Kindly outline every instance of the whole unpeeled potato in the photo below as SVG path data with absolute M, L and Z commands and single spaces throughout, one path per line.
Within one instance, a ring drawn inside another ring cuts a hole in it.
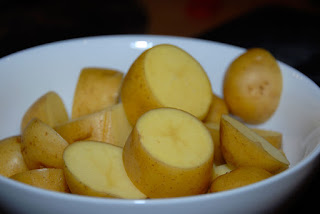
M 233 61 L 227 70 L 224 80 L 223 87 L 224 98 L 231 113 L 239 117 L 244 121 L 251 124 L 257 124 L 262 123 L 269 119 L 277 109 L 280 99 L 282 91 L 282 74 L 276 60 L 267 50 L 260 48 L 254 48 L 248 50 Z

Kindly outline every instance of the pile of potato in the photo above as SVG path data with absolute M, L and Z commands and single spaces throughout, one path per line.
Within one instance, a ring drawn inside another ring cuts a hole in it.
M 24 183 L 50 190 L 84 195 L 133 199 L 180 197 L 222 191 L 247 185 L 270 177 L 288 168 L 289 162 L 281 149 L 282 141 L 282 134 L 274 131 L 250 128 L 245 124 L 257 124 L 267 121 L 276 110 L 281 97 L 282 87 L 282 75 L 276 61 L 268 51 L 257 48 L 248 50 L 232 62 L 226 72 L 223 87 L 223 98 L 216 95 L 212 90 L 211 83 L 200 63 L 185 51 L 173 45 L 164 44 L 153 47 L 143 52 L 133 63 L 126 75 L 119 71 L 102 68 L 84 68 L 80 73 L 74 96 L 71 118 L 69 118 L 63 102 L 59 95 L 51 91 L 45 94 L 33 103 L 26 112 L 21 122 L 21 135 L 7 138 L 0 141 L 0 174 Z

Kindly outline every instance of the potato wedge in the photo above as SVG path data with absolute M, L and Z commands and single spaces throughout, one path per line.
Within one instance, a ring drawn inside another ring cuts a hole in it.
M 224 161 L 223 155 L 220 148 L 220 124 L 216 123 L 209 122 L 211 123 L 205 123 L 205 125 L 209 131 L 212 137 L 214 144 L 214 162 L 218 167 L 218 165 L 225 164 L 225 159 Z
M 123 154 L 124 165 L 128 175 L 134 184 L 144 193 L 151 198 L 175 197 L 199 194 L 206 192 L 212 176 L 214 146 L 209 132 L 200 120 L 188 113 L 177 109 L 167 108 L 157 108 L 149 111 L 141 116 L 134 127 L 124 147 Z
M 261 129 L 255 128 L 253 128 L 251 129 L 265 139 L 275 147 L 278 149 L 281 149 L 282 147 L 282 133 L 276 131 Z
M 230 172 L 225 174 L 218 177 L 213 181 L 209 190 L 209 192 L 217 192 L 229 190 L 258 182 L 268 178 L 272 176 L 273 175 L 269 172 L 261 168 L 255 167 L 240 167 L 236 169 L 235 169 Z
M 50 91 L 45 94 L 35 101 L 28 109 L 24 115 L 21 122 L 21 131 L 22 133 L 28 122 L 35 118 L 37 118 L 51 127 L 53 127 L 68 120 L 69 118 L 64 104 L 60 96 L 56 93 L 52 91 Z
M 76 118 L 99 111 L 113 105 L 117 103 L 119 98 L 120 89 L 123 77 L 123 73 L 119 71 L 109 69 L 101 68 L 85 68 L 81 70 L 75 91 L 72 109 L 72 119 Z
M 22 134 L 21 141 L 21 148 L 22 154 L 27 165 L 29 169 L 48 168 L 63 168 L 64 165 L 62 156 L 64 150 L 68 145 L 68 143 L 52 128 L 38 119 L 34 119 L 30 121 Z
M 201 65 L 190 55 L 181 49 L 172 45 L 163 44 L 152 47 L 141 54 L 134 62 L 130 68 L 124 79 L 121 90 L 121 99 L 129 121 L 133 126 L 141 115 L 149 110 L 162 107 L 170 107 L 184 110 L 192 114 L 202 120 L 207 114 L 211 103 L 212 93 L 210 81 Z
M 248 166 L 253 166 L 262 168 L 272 173 L 277 173 L 287 169 L 290 163 L 282 152 L 270 144 L 269 142 L 249 128 L 242 123 L 228 115 L 223 115 L 221 118 L 220 128 L 220 132 L 221 150 L 225 160 L 229 165 L 233 167 Z
M 65 150 L 63 157 L 65 165 L 64 169 L 67 182 L 72 193 L 76 194 L 93 196 L 122 198 L 133 199 L 143 199 L 147 197 L 135 187 L 127 175 L 122 160 L 122 148 L 110 144 L 92 141 L 78 141 L 68 146 Z
M 77 118 L 55 127 L 55 130 L 69 143 L 71 143 L 82 140 L 89 140 L 107 142 L 118 146 L 123 147 L 132 129 L 132 127 L 128 121 L 125 113 L 123 107 L 122 102 L 101 111 Z
M 7 177 L 9 177 L 17 173 L 23 172 L 29 170 L 25 162 L 21 152 L 21 137 L 19 136 L 12 136 L 14 137 L 9 137 L 4 139 L 0 141 L 0 175 Z
M 252 124 L 259 124 L 268 120 L 275 112 L 279 104 L 282 91 L 282 74 L 276 59 L 267 50 L 260 48 L 253 48 L 248 50 L 232 62 L 226 72 L 223 84 L 223 92 L 225 101 L 231 113 L 241 118 L 245 122 Z
M 10 178 L 23 183 L 31 185 L 37 187 L 53 191 L 63 192 L 68 193 L 70 192 L 65 179 L 63 170 L 61 169 L 47 168 L 44 168 L 40 169 L 36 169 L 18 173 L 10 177 Z
M 208 123 L 220 123 L 220 119 L 222 114 L 229 114 L 229 110 L 227 105 L 223 98 L 220 97 L 214 93 L 213 92 L 212 101 L 207 115 L 204 119 L 203 122 Z

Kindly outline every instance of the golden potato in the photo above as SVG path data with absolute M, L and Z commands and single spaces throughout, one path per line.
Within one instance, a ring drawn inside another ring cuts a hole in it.
M 218 177 L 213 181 L 209 190 L 209 192 L 217 192 L 224 191 L 244 186 L 258 182 L 268 178 L 272 176 L 273 175 L 269 172 L 261 168 L 255 167 L 240 167 L 236 169 L 235 169 L 230 172 L 225 174 Z
M 200 120 L 188 113 L 177 109 L 167 108 L 157 108 L 149 111 L 141 116 L 134 127 L 123 149 L 123 160 L 126 171 L 129 177 L 136 186 L 150 198 L 159 198 L 184 196 L 205 193 L 209 186 L 212 174 L 214 146 L 209 132 Z
M 28 123 L 28 122 L 35 118 L 39 119 L 50 126 L 53 127 L 68 120 L 68 115 L 66 109 L 62 100 L 58 94 L 52 91 L 50 91 L 42 96 L 33 103 L 28 109 L 24 115 L 21 122 L 21 132 L 23 132 L 23 128 L 24 129 Z
M 72 193 L 84 195 L 105 197 L 109 197 L 133 199 L 143 199 L 147 197 L 137 189 L 133 184 L 126 173 L 123 163 L 122 156 L 122 148 L 110 144 L 92 141 L 78 141 L 68 146 L 65 150 L 63 157 L 65 165 L 64 169 L 67 182 Z
M 81 72 L 79 77 L 75 91 L 73 102 L 72 111 L 72 118 L 76 118 L 99 111 L 113 105 L 117 103 L 119 97 L 120 89 L 123 77 L 123 73 L 115 70 L 106 69 L 102 68 L 84 68 Z
M 210 81 L 201 65 L 190 55 L 181 49 L 172 45 L 163 44 L 152 47 L 141 54 L 134 62 L 130 68 L 124 79 L 121 90 L 121 97 L 128 120 L 133 126 L 141 115 L 149 110 L 162 107 L 170 107 L 180 109 L 190 113 L 202 120 L 207 114 L 211 103 L 212 93 Z
M 69 143 L 72 143 L 77 141 L 84 140 L 100 141 L 110 143 L 119 146 L 123 147 L 132 129 L 132 127 L 128 121 L 125 113 L 123 107 L 122 103 L 119 103 L 98 112 L 87 115 L 77 118 L 55 127 L 54 129 Z
M 217 123 L 213 123 L 209 122 L 211 123 L 205 123 L 205 125 L 209 131 L 213 140 L 214 144 L 214 162 L 217 166 L 225 163 L 225 161 L 223 157 L 223 155 L 220 148 L 220 131 L 219 124 Z
M 288 168 L 289 162 L 282 152 L 270 144 L 269 142 L 249 128 L 242 123 L 228 115 L 224 115 L 221 117 L 220 130 L 220 134 L 221 150 L 225 160 L 231 167 L 252 166 L 259 167 L 264 169 L 272 173 L 277 173 L 284 170 Z
M 207 116 L 204 118 L 203 122 L 208 123 L 220 123 L 220 119 L 222 114 L 229 114 L 229 111 L 227 105 L 224 100 L 224 99 L 213 93 L 212 100 Z
M 282 134 L 280 132 L 269 130 L 254 128 L 252 128 L 252 130 L 261 136 L 265 139 L 275 147 L 278 149 L 281 149 L 282 147 Z
M 213 180 L 218 177 L 232 171 L 232 168 L 227 164 L 218 165 L 218 166 L 214 164 L 213 167 L 213 175 L 212 180 Z
M 68 145 L 68 143 L 52 128 L 38 119 L 34 119 L 30 121 L 22 134 L 21 139 L 21 148 L 22 154 L 27 165 L 29 169 L 48 168 L 63 168 L 64 165 L 62 156 L 64 150 Z
M 65 179 L 63 170 L 61 169 L 47 168 L 43 168 L 41 169 L 36 169 L 23 172 L 14 175 L 10 177 L 10 178 L 23 183 L 31 185 L 37 187 L 53 191 L 63 192 L 68 193 L 70 192 Z
M 14 137 L 9 137 L 4 139 L 0 141 L 0 175 L 7 177 L 9 177 L 17 173 L 26 171 L 29 169 L 28 168 L 23 158 L 21 151 L 21 142 L 20 144 L 21 139 L 20 136 L 12 136 Z
M 231 113 L 239 117 L 244 121 L 251 124 L 258 124 L 267 121 L 273 114 L 276 110 L 280 101 L 282 90 L 282 74 L 280 69 L 276 60 L 267 50 L 259 48 L 254 48 L 248 50 L 243 54 L 234 60 L 229 67 L 226 72 L 223 84 L 223 92 L 225 101 Z

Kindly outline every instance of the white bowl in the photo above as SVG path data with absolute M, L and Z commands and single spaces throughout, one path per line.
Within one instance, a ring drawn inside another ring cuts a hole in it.
M 186 214 L 203 213 L 256 213 L 264 211 L 270 211 L 290 196 L 299 185 L 309 176 L 313 169 L 313 164 L 320 153 L 320 149 L 318 145 L 320 132 L 320 91 L 318 86 L 304 75 L 291 67 L 279 62 L 283 74 L 284 82 L 283 93 L 279 107 L 273 117 L 269 121 L 259 126 L 283 132 L 284 150 L 292 166 L 287 170 L 266 180 L 244 187 L 219 193 L 169 199 L 135 200 L 112 199 L 89 197 L 60 193 L 44 190 L 20 183 L 0 176 L 0 206 L 14 213 L 43 213 L 50 214 L 75 213 L 79 214 L 114 213 L 154 213 L 182 213 Z M 29 49 L 4 57 L 0 59 L 0 139 L 13 135 L 19 134 L 20 121 L 25 111 L 38 97 L 51 90 L 55 91 L 62 97 L 69 112 L 70 112 L 75 85 L 80 71 L 83 67 L 94 66 L 113 68 L 126 72 L 136 57 L 146 49 L 160 43 L 168 43 L 176 45 L 184 49 L 196 58 L 203 66 L 211 80 L 214 92 L 221 95 L 224 72 L 231 61 L 245 50 L 232 46 L 214 42 L 188 38 L 160 36 L 123 35 L 121 36 L 107 36 L 77 39 L 53 43 Z

